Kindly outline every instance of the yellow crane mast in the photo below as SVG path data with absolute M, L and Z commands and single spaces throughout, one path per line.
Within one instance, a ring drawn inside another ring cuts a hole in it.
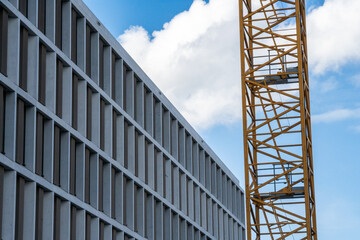
M 317 240 L 314 181 L 310 108 L 305 6 L 305 0 L 239 0 L 241 63 L 242 99 L 245 176 L 247 236 L 248 240 L 272 239 Z

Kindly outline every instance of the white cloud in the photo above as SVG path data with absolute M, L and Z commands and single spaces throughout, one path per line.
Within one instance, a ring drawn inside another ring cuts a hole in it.
M 327 112 L 321 114 L 313 115 L 312 120 L 315 123 L 328 123 L 345 120 L 349 119 L 353 119 L 360 118 L 360 108 L 355 108 L 357 109 L 338 109 Z
M 216 124 L 227 124 L 235 122 L 241 118 L 240 77 L 240 58 L 238 24 L 238 0 L 210 0 L 208 4 L 201 0 L 195 0 L 190 9 L 175 16 L 169 23 L 165 23 L 162 30 L 153 32 L 151 37 L 143 27 L 132 27 L 118 38 L 124 47 L 187 119 L 193 125 L 198 128 L 206 128 Z M 335 70 L 348 61 L 355 59 L 360 59 L 360 44 L 355 40 L 360 39 L 360 0 L 326 0 L 324 5 L 311 10 L 308 16 L 308 38 L 310 66 L 317 73 L 323 73 L 327 70 Z M 336 87 L 336 80 L 326 82 L 325 86 L 319 86 L 326 92 Z
M 358 41 L 360 38 L 360 13 L 360 0 L 325 0 L 324 5 L 314 9 L 308 14 L 307 20 L 308 34 L 309 56 L 310 65 L 314 69 L 316 73 L 324 73 L 327 71 L 336 70 L 341 66 L 350 61 L 360 60 L 360 45 Z
M 234 122 L 240 118 L 241 103 L 240 96 L 240 55 L 237 10 L 237 0 L 212 0 L 207 4 L 200 0 L 195 0 L 190 9 L 175 16 L 170 22 L 165 24 L 161 31 L 157 31 L 152 34 L 153 38 L 150 40 L 147 32 L 141 27 L 133 27 L 120 36 L 119 40 L 125 48 L 186 118 L 196 127 L 205 128 L 215 124 L 225 124 Z

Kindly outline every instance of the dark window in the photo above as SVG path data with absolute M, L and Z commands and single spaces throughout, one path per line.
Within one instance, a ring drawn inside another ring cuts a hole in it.
M 43 176 L 43 164 L 44 136 L 44 118 L 42 114 L 38 112 L 37 114 L 36 129 L 36 160 L 35 165 L 36 163 L 35 169 L 35 173 L 41 176 Z
M 56 0 L 55 13 L 55 42 L 56 46 L 60 49 L 62 48 L 62 4 L 63 0 Z
M 86 148 L 85 151 L 85 171 L 84 169 L 85 175 L 85 201 L 86 203 L 90 203 L 90 150 Z
M 2 236 L 2 224 L 3 208 L 3 204 L 4 188 L 4 169 L 1 165 L 0 168 L 0 236 Z
M 112 144 L 113 144 L 112 147 L 112 153 L 113 159 L 117 160 L 116 159 L 117 153 L 117 112 L 115 111 L 113 111 L 113 124 L 112 135 L 113 139 Z
M 53 176 L 53 183 L 58 186 L 60 186 L 60 167 L 61 151 L 61 147 L 60 149 L 61 143 L 61 132 L 60 128 L 56 125 L 54 127 L 54 154 L 53 159 L 54 157 Z
M 113 100 L 116 100 L 117 85 L 116 82 L 117 75 L 116 74 L 116 63 L 119 59 L 119 58 L 113 50 L 112 54 L 112 58 L 111 77 L 111 96 Z
M 163 190 L 162 195 L 165 199 L 167 197 L 166 192 L 167 187 L 168 183 L 166 172 L 166 163 L 168 160 L 163 154 L 163 161 L 162 174 L 163 186 Z
M 86 125 L 87 133 L 87 137 L 90 141 L 92 138 L 92 91 L 90 87 L 88 87 L 87 90 L 87 114 L 86 112 L 87 118 L 86 116 L 87 121 Z
M 127 170 L 128 166 L 129 157 L 128 150 L 128 145 L 129 147 L 128 141 L 129 135 L 128 135 L 129 133 L 128 132 L 129 124 L 125 119 L 124 124 L 124 166 Z
M 144 110 L 144 100 L 141 99 L 141 96 L 142 97 L 146 98 L 142 95 L 144 94 L 144 89 L 142 83 L 142 81 L 136 77 L 135 76 L 134 99 L 134 118 L 140 125 L 144 127 L 144 124 L 143 119 L 144 121 L 143 115 L 145 115 Z
M 160 142 L 161 134 L 160 136 L 161 132 L 160 126 L 161 127 L 160 123 L 161 111 L 160 106 L 160 102 L 155 96 L 153 99 L 153 137 L 159 142 Z
M 126 112 L 127 110 L 127 105 L 128 105 L 127 101 L 126 97 L 127 99 L 127 94 L 130 94 L 128 93 L 127 92 L 127 75 L 129 71 L 129 70 L 125 64 L 123 66 L 123 108 Z
M 99 87 L 103 89 L 104 89 L 104 46 L 105 48 L 103 40 L 100 37 L 99 42 Z
M 62 107 L 63 89 L 63 64 L 58 58 L 57 62 L 56 79 L 56 115 L 61 118 L 62 116 Z
M 116 209 L 117 204 L 115 204 L 116 198 L 115 193 L 116 185 L 115 180 L 116 182 L 116 170 L 115 168 L 111 168 L 111 217 L 114 218 L 116 217 L 116 212 L 115 207 Z
M 99 240 L 104 240 L 105 239 L 104 236 L 104 230 L 105 226 L 104 222 L 100 221 L 99 225 L 100 223 L 99 229 L 100 227 L 99 232 Z
M 19 76 L 19 85 L 23 90 L 27 91 L 27 79 L 28 59 L 28 33 L 27 29 L 22 26 L 21 25 L 20 32 L 20 49 Z
M 157 156 L 159 152 L 159 151 L 156 147 L 154 150 L 154 187 L 155 191 L 159 192 L 157 191 L 159 190 L 158 187 L 158 161 Z
M 86 215 L 86 219 L 85 234 L 85 239 L 88 240 L 90 239 L 91 235 L 91 215 L 87 213 Z
M 86 73 L 90 78 L 91 76 L 91 43 L 91 36 L 92 30 L 91 28 L 87 23 L 86 28 Z
M 43 233 L 43 215 L 44 197 L 44 191 L 42 188 L 38 187 L 37 188 L 37 192 L 36 209 L 36 216 L 35 235 L 35 239 L 40 240 L 44 239 L 43 238 L 42 231 Z
M 162 146 L 168 150 L 167 148 L 168 144 L 168 134 L 167 136 L 168 130 L 168 125 L 167 118 L 168 110 L 166 108 L 162 107 L 162 127 L 161 131 L 162 137 Z
M 16 162 L 20 164 L 24 165 L 24 160 L 25 154 L 24 156 L 25 140 L 25 124 L 26 120 L 25 107 L 25 102 L 18 98 L 17 103 L 17 117 L 16 136 Z
M 76 207 L 72 205 L 71 208 L 71 212 L 70 229 L 70 240 L 76 240 L 76 215 L 77 211 Z
M 24 216 L 24 195 L 25 179 L 20 176 L 17 177 L 16 192 L 16 211 L 15 230 L 15 239 L 18 240 L 23 240 Z
M 145 182 L 148 186 L 149 180 L 149 176 L 148 172 L 149 166 L 149 151 L 148 149 L 150 144 L 148 140 L 146 138 L 145 140 Z
M 103 98 L 101 98 L 100 101 L 100 147 L 103 151 L 104 150 L 105 144 L 105 102 Z
M 135 176 L 139 177 L 139 132 L 135 130 L 135 157 L 134 161 L 135 169 Z
M 126 194 L 123 194 L 123 223 L 125 226 L 129 226 L 127 225 L 128 219 L 127 221 L 127 216 L 128 208 L 127 210 L 128 205 L 127 202 L 127 198 Z M 123 177 L 123 189 L 125 193 L 127 189 L 127 181 L 128 181 L 126 176 L 124 174 Z
M 7 75 L 7 55 L 8 35 L 8 14 L 4 9 L 0 7 L 0 30 L 1 34 L 0 39 L 0 73 Z
M 61 217 L 61 199 L 57 196 L 55 196 L 54 209 L 54 229 L 53 233 L 54 235 L 53 239 L 56 240 L 60 240 L 60 235 Z
M 5 106 L 6 106 L 5 102 L 6 100 L 5 95 L 5 91 L 3 87 L 3 86 L 0 85 L 0 153 L 4 153 L 4 146 L 5 140 L 4 142 L 5 135 L 4 137 L 5 129 L 5 118 L 6 120 L 5 113 Z
M 78 76 L 75 74 L 73 74 L 72 94 L 72 125 L 74 129 L 77 129 L 78 125 L 77 123 L 78 117 Z
M 46 55 L 47 51 L 45 46 L 42 44 L 40 44 L 39 49 L 39 80 L 38 91 L 39 93 L 38 98 L 39 102 L 45 105 L 46 101 Z
M 144 88 L 144 123 L 145 129 L 147 132 L 151 132 L 151 114 L 152 109 L 150 108 L 151 100 L 151 92 L 145 85 Z
M 112 231 L 112 240 L 114 240 L 119 239 L 117 237 L 118 233 L 117 229 L 113 228 Z
M 71 58 L 73 62 L 77 64 L 77 23 L 78 15 L 75 9 L 72 9 L 71 26 Z
M 26 17 L 28 17 L 28 0 L 19 0 L 19 11 Z
M 175 191 L 178 191 L 178 189 L 175 189 L 174 186 L 174 181 L 176 181 L 175 178 L 175 164 L 171 163 L 171 177 L 172 175 L 171 182 L 171 203 L 175 204 L 174 203 L 175 195 Z
M 137 232 L 138 232 L 138 218 L 137 220 L 138 216 L 137 216 L 138 214 L 138 210 L 136 206 L 137 204 L 137 191 L 138 191 L 140 187 L 136 184 L 134 184 L 134 200 L 133 198 L 134 206 L 134 231 Z
M 98 197 L 99 195 L 98 201 L 99 201 L 98 205 L 98 209 L 99 211 L 103 211 L 103 170 L 104 160 L 100 158 L 99 159 L 99 182 L 98 189 L 99 187 Z
M 76 186 L 76 141 L 72 136 L 70 139 L 70 185 L 69 190 L 70 194 L 75 195 L 76 189 L 75 190 Z
M 46 0 L 38 0 L 38 28 L 41 32 L 45 34 L 46 32 Z

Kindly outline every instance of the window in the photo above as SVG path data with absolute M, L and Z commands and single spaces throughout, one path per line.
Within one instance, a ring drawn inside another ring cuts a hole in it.
M 100 37 L 99 42 L 99 87 L 102 89 L 104 89 L 104 49 L 105 45 L 103 40 Z
M 41 32 L 45 34 L 46 32 L 46 0 L 38 0 L 38 28 Z
M 112 138 L 113 138 L 112 145 L 112 155 L 113 159 L 117 160 L 117 121 L 118 115 L 116 111 L 114 109 L 113 111 L 113 115 Z
M 152 95 L 150 90 L 145 86 L 144 87 L 144 95 L 145 93 L 144 100 L 144 122 L 145 130 L 151 134 L 152 134 L 152 106 L 151 108 L 152 100 Z
M 85 167 L 84 171 L 85 177 L 85 202 L 92 205 L 92 207 L 96 208 L 97 206 L 98 199 L 96 194 L 96 190 L 98 186 L 99 182 L 98 181 L 98 166 L 97 168 L 98 163 L 98 159 L 95 152 L 94 152 L 90 149 L 86 147 L 85 150 Z
M 38 98 L 39 102 L 45 105 L 46 101 L 46 57 L 47 51 L 46 47 L 42 44 L 40 44 L 39 49 L 39 72 L 38 91 Z
M 187 170 L 191 173 L 192 171 L 192 138 L 188 132 L 186 131 L 185 137 L 186 135 L 185 141 L 185 145 L 186 159 L 185 166 Z
M 71 23 L 71 58 L 74 63 L 77 64 L 77 21 L 79 17 L 78 14 L 74 8 L 72 8 Z
M 86 203 L 90 203 L 90 157 L 91 153 L 89 149 L 87 147 L 85 150 L 85 184 L 85 201 Z
M 63 64 L 58 58 L 57 60 L 56 79 L 56 115 L 61 118 L 62 116 L 62 108 L 63 90 Z
M 88 213 L 86 213 L 86 218 L 85 222 L 86 220 L 85 231 L 85 239 L 91 239 L 91 222 L 92 218 L 90 214 Z
M 19 70 L 19 85 L 23 90 L 27 91 L 27 80 L 28 60 L 28 31 L 25 27 L 21 26 L 20 31 L 20 51 Z
M 126 100 L 127 94 L 127 79 L 128 69 L 124 63 L 123 66 L 123 95 L 122 93 L 123 97 L 123 108 L 126 112 L 127 110 L 127 98 Z
M 103 185 L 104 181 L 103 174 L 104 160 L 100 158 L 99 159 L 99 173 L 98 182 L 98 209 L 99 211 L 103 211 L 103 197 L 104 190 Z
M 178 192 L 177 194 L 179 188 L 177 186 L 175 189 L 175 185 L 174 183 L 179 179 L 174 179 L 178 176 L 176 174 L 177 168 L 175 164 L 171 163 L 171 203 L 174 204 L 175 204 L 175 196 L 178 196 Z M 175 192 L 176 190 L 176 194 Z
M 54 205 L 54 229 L 53 233 L 54 235 L 53 239 L 56 240 L 62 240 L 60 239 L 60 235 L 61 217 L 61 199 L 57 196 L 55 196 Z
M 4 153 L 5 151 L 5 145 L 4 147 L 5 139 L 5 118 L 6 120 L 5 113 L 5 107 L 6 105 L 5 100 L 6 102 L 5 93 L 5 89 L 0 84 L 0 153 Z
M 19 176 L 17 177 L 16 190 L 16 211 L 15 230 L 15 239 L 19 240 L 23 240 L 24 234 L 23 235 L 24 223 L 24 203 L 25 195 L 24 197 L 25 180 L 23 177 Z
M 71 205 L 70 227 L 70 238 L 71 240 L 75 240 L 76 238 L 76 231 L 77 227 L 76 220 L 77 212 L 77 208 L 73 205 Z
M 160 106 L 160 102 L 155 96 L 153 99 L 153 136 L 159 143 L 161 140 L 161 128 L 160 117 L 161 111 Z
M 139 146 L 139 137 L 140 133 L 136 130 L 135 131 L 135 157 L 134 161 L 135 169 L 135 176 L 139 177 L 139 149 L 140 151 Z
M 129 142 L 129 140 L 133 140 L 130 135 L 132 133 L 131 130 L 132 125 L 127 121 L 125 119 L 124 124 L 124 167 L 127 169 L 129 169 L 129 163 L 131 154 L 129 150 L 131 150 L 131 144 L 133 144 Z
M 169 111 L 164 107 L 162 107 L 162 125 L 161 123 L 162 129 L 161 128 L 162 138 L 162 145 L 166 150 L 170 152 L 169 149 L 169 137 L 170 133 L 169 116 Z
M 4 193 L 4 176 L 5 172 L 3 167 L 1 165 L 0 167 L 0 236 L 2 236 L 2 221 L 3 215 L 2 217 L 3 213 L 2 213 L 3 211 L 3 199 L 5 194 Z
M 87 114 L 86 112 L 87 118 L 86 116 L 87 121 L 86 125 L 87 133 L 87 137 L 90 141 L 92 138 L 92 90 L 89 86 L 87 89 Z
M 174 116 L 172 115 L 170 115 L 170 122 L 171 120 L 170 129 L 170 152 L 173 157 L 175 157 L 175 159 L 178 159 L 177 152 L 177 142 L 176 144 L 177 138 L 176 139 L 177 129 L 177 122 Z
M 92 35 L 93 31 L 89 24 L 87 24 L 86 27 L 86 73 L 90 78 L 92 74 L 92 43 L 91 45 L 92 39 Z
M 1 34 L 0 39 L 0 73 L 4 74 L 2 75 L 7 75 L 7 55 L 8 35 L 8 14 L 1 6 L 0 8 L 0 30 Z
M 116 182 L 117 174 L 119 174 L 119 173 L 113 166 L 111 169 L 111 217 L 115 219 L 116 217 L 116 207 L 120 204 L 116 204 L 116 199 L 117 201 L 116 194 L 116 187 L 120 187 L 118 186 L 116 186 Z
M 120 59 L 117 54 L 113 51 L 112 50 L 112 54 L 111 79 L 111 96 L 114 101 L 117 101 L 118 97 L 117 94 L 119 90 L 117 89 L 120 87 L 118 82 L 119 80 L 117 74 L 118 76 L 118 71 L 116 67 L 117 65 L 117 63 Z
M 99 240 L 104 240 L 105 238 L 104 232 L 105 228 L 105 223 L 102 221 L 100 221 L 99 224 Z
M 19 11 L 26 17 L 28 17 L 28 0 L 19 0 Z
M 43 172 L 44 148 L 44 116 L 39 112 L 37 113 L 36 128 L 36 154 L 35 169 L 35 173 L 41 176 L 43 176 Z
M 26 120 L 25 105 L 24 101 L 18 98 L 17 103 L 17 116 L 16 135 L 16 162 L 20 164 L 24 165 L 25 161 L 24 160 L 25 156 L 24 152 L 25 148 L 25 124 Z
M 35 239 L 40 240 L 44 239 L 43 238 L 42 234 L 43 232 L 43 221 L 44 203 L 44 191 L 42 188 L 38 187 L 37 186 L 37 191 L 36 196 L 37 194 L 36 201 L 36 216 L 35 235 Z
M 75 195 L 76 191 L 76 141 L 72 136 L 70 139 L 70 183 L 69 190 L 70 194 Z
M 137 77 L 135 78 L 134 101 L 134 109 L 135 107 L 134 115 L 135 117 L 134 118 L 137 122 L 137 123 L 143 127 L 144 127 L 144 98 L 144 89 L 142 81 Z
M 53 162 L 53 183 L 58 186 L 60 186 L 60 168 L 61 150 L 61 130 L 56 124 L 54 127 L 54 151 Z
M 104 150 L 105 148 L 105 106 L 106 104 L 104 99 L 102 97 L 100 100 L 100 149 Z
M 55 45 L 60 49 L 62 49 L 62 6 L 63 0 L 56 0 L 55 13 Z
M 150 143 L 148 139 L 146 137 L 145 139 L 145 182 L 148 186 L 149 184 L 149 163 L 150 159 L 149 152 Z
M 78 76 L 75 74 L 73 74 L 72 94 L 72 127 L 75 129 L 77 129 L 78 125 Z

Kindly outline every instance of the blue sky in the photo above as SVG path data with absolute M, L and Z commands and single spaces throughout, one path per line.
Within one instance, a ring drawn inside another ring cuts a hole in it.
M 83 0 L 100 20 L 130 53 L 145 71 L 196 128 L 210 146 L 243 183 L 242 125 L 240 115 L 240 109 L 236 111 L 230 110 L 240 105 L 238 94 L 239 86 L 237 64 L 238 58 L 236 19 L 236 7 L 228 8 L 218 0 L 209 0 L 219 2 L 215 12 L 203 4 L 192 5 L 192 0 L 110 0 L 105 3 L 98 0 Z M 334 240 L 349 240 L 358 239 L 356 231 L 360 224 L 360 208 L 358 202 L 360 195 L 360 48 L 358 42 L 360 35 L 359 0 L 311 0 L 306 2 L 309 10 L 308 17 L 308 28 L 311 86 L 311 107 L 313 119 L 312 129 L 313 137 L 319 239 Z M 169 73 L 163 72 L 164 67 L 156 70 L 156 66 L 167 64 L 166 60 L 171 62 Z M 204 106 L 200 112 L 194 110 L 191 105 Z M 215 78 L 227 76 L 218 83 Z M 153 53 L 162 48 L 167 52 Z M 236 2 L 233 0 L 222 0 L 223 2 Z

